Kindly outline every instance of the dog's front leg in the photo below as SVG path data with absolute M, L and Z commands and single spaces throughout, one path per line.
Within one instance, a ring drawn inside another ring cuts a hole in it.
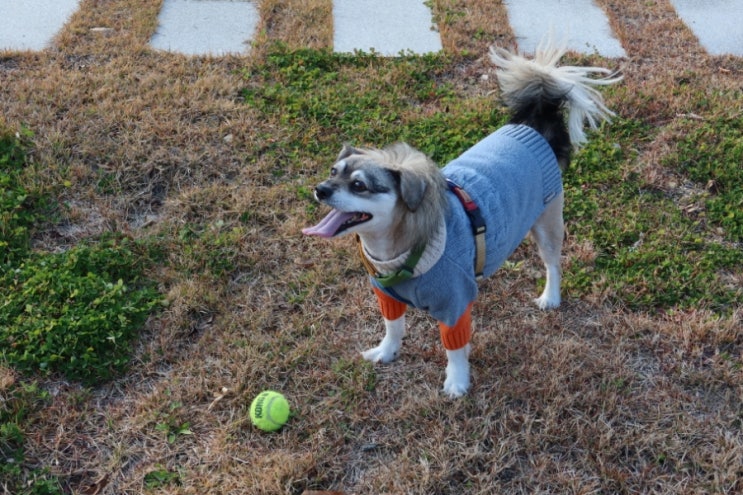
M 446 377 L 443 389 L 444 393 L 454 398 L 462 396 L 468 391 L 470 384 L 470 370 L 469 361 L 471 329 L 471 311 L 472 305 L 471 303 L 452 328 L 440 321 L 439 325 L 442 342 L 446 350 L 447 358 Z
M 385 336 L 377 347 L 372 348 L 362 352 L 363 359 L 373 362 L 378 362 L 387 363 L 397 358 L 401 347 L 405 331 L 405 314 L 394 320 L 384 319 L 385 323 Z
M 468 391 L 470 384 L 470 372 L 469 361 L 470 345 L 468 344 L 462 348 L 455 350 L 446 350 L 447 357 L 446 378 L 444 383 L 443 392 L 453 398 L 460 397 Z
M 372 287 L 377 298 L 385 323 L 385 336 L 377 347 L 362 352 L 363 358 L 369 361 L 386 363 L 392 361 L 397 357 L 402 344 L 402 340 L 405 332 L 405 313 L 407 306 L 403 303 L 395 299 L 376 287 Z

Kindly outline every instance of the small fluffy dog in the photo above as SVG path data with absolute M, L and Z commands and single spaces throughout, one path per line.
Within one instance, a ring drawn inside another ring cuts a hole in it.
M 441 170 L 422 153 L 401 142 L 383 149 L 360 149 L 344 145 L 327 179 L 315 188 L 315 198 L 333 209 L 318 225 L 303 230 L 304 234 L 330 238 L 350 233 L 357 234 L 360 256 L 368 271 L 385 323 L 385 335 L 379 345 L 362 353 L 365 359 L 375 362 L 389 362 L 397 357 L 405 330 L 405 309 L 409 305 L 426 311 L 439 321 L 440 335 L 448 357 L 444 392 L 454 398 L 465 394 L 470 384 L 468 359 L 471 330 L 470 310 L 478 292 L 477 280 L 495 272 L 530 231 L 546 268 L 546 286 L 535 302 L 542 310 L 560 305 L 560 260 L 563 235 L 561 169 L 569 163 L 571 149 L 587 141 L 583 129 L 586 122 L 593 128 L 613 115 L 594 86 L 617 83 L 622 77 L 592 78 L 592 74 L 610 74 L 605 68 L 556 66 L 565 49 L 548 42 L 539 47 L 533 61 L 499 48 L 490 49 L 504 101 L 511 113 L 510 122 L 478 143 Z

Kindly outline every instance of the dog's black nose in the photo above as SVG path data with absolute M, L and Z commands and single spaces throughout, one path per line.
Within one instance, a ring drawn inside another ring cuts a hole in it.
M 315 189 L 315 195 L 317 199 L 322 201 L 327 199 L 331 196 L 333 192 L 333 188 L 327 184 L 321 183 Z

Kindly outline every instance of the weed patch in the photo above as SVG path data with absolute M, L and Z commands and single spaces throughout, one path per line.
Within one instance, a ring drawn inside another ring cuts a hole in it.
M 159 299 L 157 291 L 147 285 L 141 278 L 143 266 L 136 254 L 136 246 L 126 239 L 109 239 L 94 245 L 77 246 L 63 253 L 33 255 L 3 276 L 0 294 L 3 304 L 0 308 L 0 343 L 3 358 L 17 369 L 28 372 L 62 373 L 69 378 L 91 383 L 109 379 L 126 366 L 132 340 L 152 310 L 157 306 Z
M 290 127 L 299 131 L 280 145 L 310 156 L 333 157 L 342 142 L 380 146 L 397 141 L 406 141 L 419 148 L 441 164 L 447 162 L 504 121 L 505 117 L 488 98 L 461 99 L 447 78 L 453 70 L 454 61 L 445 56 L 437 55 L 384 58 L 373 54 L 357 53 L 352 55 L 310 50 L 290 51 L 278 44 L 267 56 L 266 61 L 243 73 L 248 85 L 242 92 L 246 104 L 259 110 L 266 119 L 275 120 L 282 129 Z M 446 111 L 432 110 L 444 106 Z
M 17 133 L 0 126 L 0 273 L 13 264 L 26 256 L 29 248 L 30 235 L 35 223 L 43 217 L 40 211 L 43 200 L 42 196 L 29 190 L 23 183 L 21 177 L 26 164 L 26 147 L 30 146 L 29 140 L 34 136 L 27 129 Z
M 181 422 L 177 416 L 177 410 L 183 405 L 176 402 L 169 405 L 169 413 L 163 415 L 160 421 L 155 425 L 155 430 L 164 434 L 169 444 L 175 443 L 180 437 L 193 434 L 190 429 L 190 424 L 186 422 Z
M 161 489 L 170 485 L 181 485 L 180 473 L 169 471 L 165 468 L 161 467 L 157 467 L 157 468 L 147 473 L 144 478 L 144 485 L 146 489 L 151 490 Z
M 688 218 L 667 195 L 647 187 L 637 175 L 626 171 L 626 164 L 636 158 L 623 150 L 631 149 L 630 143 L 622 136 L 631 136 L 635 141 L 647 132 L 636 121 L 615 122 L 606 137 L 595 136 L 577 156 L 566 174 L 566 219 L 571 225 L 570 230 L 582 240 L 589 240 L 597 253 L 593 259 L 573 262 L 565 279 L 568 290 L 584 293 L 595 291 L 606 293 L 617 303 L 625 303 L 634 310 L 704 307 L 723 313 L 731 311 L 743 295 L 742 289 L 722 282 L 726 273 L 736 269 L 743 263 L 743 253 L 735 247 L 719 243 L 701 222 Z
M 178 245 L 175 249 L 180 255 L 177 262 L 174 262 L 178 269 L 190 273 L 199 273 L 206 272 L 218 278 L 232 273 L 241 260 L 240 246 L 242 239 L 246 236 L 244 227 L 236 226 L 229 229 L 224 228 L 224 222 L 219 221 L 213 226 L 184 225 L 178 231 Z
M 666 165 L 685 175 L 692 181 L 699 185 L 704 192 L 701 201 L 705 204 L 706 219 L 711 225 L 719 227 L 725 237 L 734 242 L 743 242 L 743 138 L 743 117 L 738 116 L 733 118 L 722 118 L 705 122 L 701 125 L 695 125 L 678 144 L 676 151 L 665 160 Z
M 126 367 L 132 340 L 160 299 L 156 290 L 141 276 L 146 264 L 146 251 L 126 238 L 107 237 L 87 245 L 80 245 L 60 253 L 34 253 L 30 247 L 30 231 L 43 217 L 46 200 L 35 199 L 22 184 L 21 173 L 25 164 L 25 141 L 32 135 L 28 131 L 16 134 L 6 130 L 0 134 L 0 183 L 3 187 L 0 208 L 1 225 L 0 250 L 3 254 L 0 262 L 0 358 L 17 369 L 26 372 L 61 373 L 71 379 L 92 383 L 107 380 Z
M 48 404 L 49 400 L 49 393 L 43 390 L 34 382 L 24 384 L 14 382 L 0 385 L 0 476 L 5 493 L 12 493 L 20 495 L 54 495 L 63 493 L 58 479 L 44 468 L 34 467 L 27 457 L 25 446 L 27 430 L 30 426 L 30 417 Z M 6 371 L 0 367 L 0 373 Z

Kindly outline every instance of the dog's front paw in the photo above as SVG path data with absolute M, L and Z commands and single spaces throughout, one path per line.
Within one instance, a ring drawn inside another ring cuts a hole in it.
M 461 397 L 466 394 L 469 388 L 469 376 L 465 377 L 457 377 L 447 376 L 447 377 L 444 383 L 443 392 L 451 398 L 457 398 Z
M 443 392 L 454 399 L 463 396 L 468 391 L 470 384 L 470 373 L 468 359 L 470 348 L 469 344 L 461 349 L 453 351 L 447 350 L 448 363 L 446 369 L 446 378 L 444 383 Z
M 396 347 L 383 341 L 379 346 L 366 350 L 361 353 L 363 358 L 368 361 L 376 363 L 378 362 L 385 363 L 391 362 L 398 357 L 399 350 L 399 346 Z

